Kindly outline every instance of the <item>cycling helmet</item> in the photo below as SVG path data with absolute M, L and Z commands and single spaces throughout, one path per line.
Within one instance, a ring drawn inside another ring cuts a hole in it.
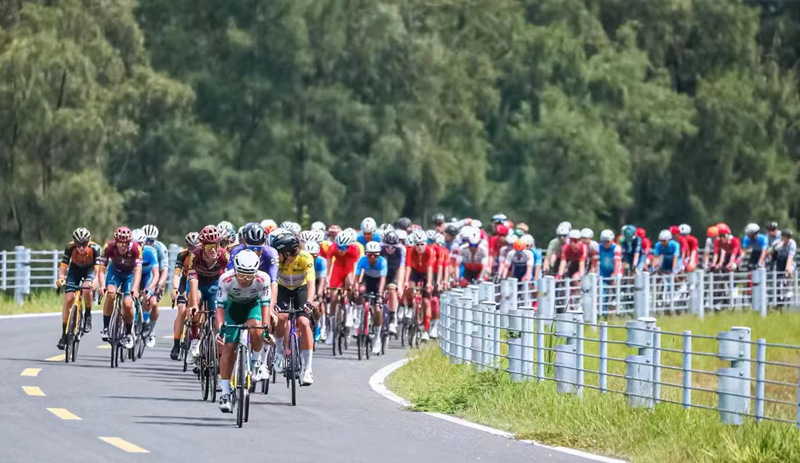
M 365 252 L 369 254 L 372 253 L 380 253 L 381 249 L 381 244 L 375 241 L 371 241 L 366 244 L 365 248 Z
M 328 228 L 327 233 L 329 236 L 334 237 L 339 233 L 341 232 L 341 228 L 337 225 L 333 224 L 335 225 L 330 225 Z
M 260 257 L 253 251 L 246 249 L 237 253 L 234 259 L 233 266 L 236 273 L 245 274 L 255 274 L 258 270 L 260 263 Z
M 291 222 L 290 228 L 289 229 L 293 234 L 297 235 L 301 232 L 302 228 L 300 224 L 296 222 Z
M 398 219 L 396 223 L 395 224 L 395 228 L 397 229 L 401 229 L 408 230 L 412 223 L 410 219 L 406 217 L 401 217 L 403 218 Z
M 291 229 L 293 222 L 286 220 L 288 221 L 284 221 L 279 224 L 279 228 L 280 228 L 291 231 Z
M 571 224 L 568 222 L 561 222 L 558 226 L 556 232 L 557 236 L 566 236 L 570 233 L 571 229 Z
M 465 237 L 470 246 L 476 246 L 480 243 L 481 239 L 480 231 L 476 228 L 472 228 L 474 229 L 469 230 Z
M 269 234 L 270 232 L 276 228 L 277 228 L 277 225 L 274 220 L 269 219 L 265 219 L 260 222 L 260 226 L 264 229 L 265 233 Z
M 185 238 L 184 242 L 187 247 L 187 248 L 191 249 L 199 244 L 199 233 L 197 232 L 189 232 L 185 237 Z
M 769 231 L 774 231 L 778 229 L 778 223 L 775 221 L 773 221 L 768 224 L 767 229 Z
M 320 221 L 316 221 L 311 225 L 310 229 L 313 231 L 320 230 L 324 231 L 326 228 L 324 223 Z
M 354 240 L 350 239 L 352 238 L 346 234 L 341 233 L 336 236 L 335 241 L 337 247 L 347 247 L 353 244 Z
M 445 227 L 445 233 L 452 236 L 456 236 L 458 233 L 458 228 L 453 224 L 447 224 Z
M 606 242 L 613 241 L 615 237 L 613 231 L 609 229 L 606 229 L 600 232 L 600 241 L 602 242 Z
M 719 235 L 719 231 L 717 226 L 713 225 L 707 228 L 707 236 L 711 238 L 715 238 Z
M 83 227 L 75 229 L 72 235 L 73 241 L 77 244 L 88 244 L 90 240 L 91 236 L 89 230 Z
M 141 244 L 142 243 L 147 239 L 143 230 L 139 228 L 132 230 L 132 239 L 133 241 Z
M 437 232 L 432 229 L 428 229 L 425 233 L 428 244 L 435 243 L 436 239 Z
M 319 244 L 313 241 L 310 241 L 305 243 L 305 250 L 310 254 L 315 257 L 319 254 L 320 250 L 320 248 Z
M 341 233 L 348 237 L 351 243 L 356 242 L 358 234 L 357 233 L 355 229 L 351 228 L 345 228 Z
M 445 222 L 445 217 L 442 213 L 438 213 L 432 216 L 432 222 L 437 225 L 441 224 Z
M 514 234 L 508 234 L 505 239 L 506 243 L 509 245 L 513 245 L 517 239 L 517 236 Z
M 132 231 L 127 227 L 118 227 L 115 232 L 114 237 L 117 242 L 126 243 L 131 241 L 132 237 Z
M 504 236 L 509 235 L 509 228 L 504 225 L 497 225 L 495 231 L 496 231 L 496 235 L 500 236 Z
M 314 236 L 314 232 L 310 230 L 303 230 L 299 235 L 299 240 L 302 242 L 306 242 L 313 241 Z
M 580 230 L 576 229 L 573 229 L 568 232 L 568 238 L 572 240 L 578 240 L 582 237 L 581 236 Z
M 244 232 L 247 227 L 248 226 L 244 225 L 240 227 L 239 228 L 236 235 L 239 242 L 243 242 L 244 238 Z
M 221 239 L 221 241 L 229 241 L 232 237 L 229 230 L 228 229 L 220 228 L 218 227 Z
M 535 240 L 533 236 L 529 234 L 524 234 L 526 235 L 523 235 L 522 239 L 526 244 L 527 246 L 531 247 L 531 248 L 535 246 Z
M 379 229 L 383 235 L 384 234 L 394 230 L 394 228 L 392 225 L 392 224 L 387 223 L 383 223 L 379 228 Z
M 729 226 L 727 224 L 723 223 L 719 223 L 717 226 L 719 236 L 720 235 L 729 235 L 731 234 L 731 230 Z
M 444 245 L 445 243 L 445 239 L 443 234 L 437 232 L 436 235 L 435 240 L 436 244 L 440 245 Z
M 296 252 L 299 248 L 300 244 L 298 240 L 293 233 L 285 233 L 275 237 L 272 245 L 279 253 L 284 254 L 292 254 Z
M 669 227 L 669 229 L 670 233 L 674 236 L 680 234 L 680 230 L 678 226 L 677 225 L 673 225 Z
M 479 220 L 473 220 L 472 222 L 472 226 L 478 229 L 482 228 L 482 222 Z
M 408 239 L 408 234 L 405 230 L 399 229 L 398 229 L 393 232 L 396 234 L 398 242 L 402 242 Z
M 792 238 L 793 234 L 793 230 L 788 228 L 781 231 L 781 234 L 783 237 Z
M 146 239 L 156 240 L 158 238 L 159 232 L 158 228 L 155 225 L 149 224 L 142 226 L 142 229 L 145 235 Z
M 267 236 L 263 230 L 259 225 L 255 227 L 251 227 L 244 232 L 243 239 L 244 243 L 249 246 L 260 246 L 265 244 Z
M 513 244 L 513 249 L 516 251 L 521 251 L 525 249 L 526 249 L 526 245 L 524 241 L 520 239 L 517 239 Z
M 506 215 L 501 213 L 499 213 L 492 216 L 492 222 L 495 223 L 503 223 L 507 220 L 508 220 Z
M 646 236 L 646 231 L 645 229 L 641 227 L 637 227 L 636 230 L 636 235 L 640 237 L 641 238 L 645 238 Z
M 405 239 L 405 242 L 407 246 L 413 246 L 415 242 L 414 239 L 414 234 L 412 233 L 408 234 L 407 232 L 407 235 Z
M 362 232 L 366 234 L 370 234 L 375 232 L 377 228 L 377 225 L 374 219 L 370 217 L 366 217 L 361 223 L 360 227 Z
M 398 235 L 398 233 L 393 230 L 386 233 L 383 238 L 383 242 L 387 244 L 392 246 L 397 244 L 399 240 Z
M 750 223 L 746 225 L 745 229 L 745 233 L 749 235 L 753 235 L 757 233 L 758 233 L 759 229 L 758 225 L 754 223 Z
M 523 234 L 529 232 L 529 226 L 525 223 L 518 223 L 516 227 L 516 229 L 524 231 L 523 232 Z
M 512 234 L 519 238 L 520 237 L 522 237 L 525 233 L 523 230 L 519 229 L 514 229 Z
M 636 234 L 636 227 L 632 225 L 628 224 L 627 224 L 622 227 L 622 235 L 629 239 L 634 237 Z
M 234 229 L 234 227 L 232 223 L 226 220 L 222 221 L 217 224 L 217 228 L 227 230 Z
M 325 230 L 319 229 L 313 231 L 313 237 L 312 241 L 318 244 L 322 243 L 325 237 Z
M 658 236 L 659 241 L 667 241 L 671 240 L 673 236 L 671 232 L 667 229 L 663 229 L 665 230 L 661 230 Z
M 268 236 L 268 241 L 269 245 L 274 247 L 273 244 L 274 241 L 278 236 L 286 234 L 290 234 L 292 233 L 288 230 L 281 228 L 275 228 Z
M 582 238 L 593 239 L 594 237 L 594 233 L 592 229 L 588 228 L 584 228 L 580 231 L 581 237 Z
M 427 242 L 427 238 L 426 234 L 422 231 L 421 230 L 417 230 L 409 237 L 413 239 L 414 245 L 426 244 L 425 243 Z
M 681 224 L 679 227 L 679 231 L 681 235 L 687 235 L 691 233 L 691 227 L 687 224 Z
M 206 244 L 217 244 L 221 241 L 222 237 L 220 231 L 216 226 L 212 225 L 207 225 L 200 231 L 199 235 L 199 239 L 201 243 Z

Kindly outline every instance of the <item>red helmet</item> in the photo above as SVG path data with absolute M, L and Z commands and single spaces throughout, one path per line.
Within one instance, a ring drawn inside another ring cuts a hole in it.
M 199 235 L 199 239 L 202 244 L 217 244 L 221 242 L 222 236 L 218 228 L 214 225 L 206 225 L 201 231 Z
M 717 225 L 713 225 L 708 227 L 707 232 L 707 236 L 711 238 L 715 238 L 719 235 L 719 231 Z
M 120 227 L 115 230 L 114 237 L 117 242 L 124 243 L 129 243 L 132 239 L 132 230 L 127 227 Z
M 526 245 L 524 241 L 520 239 L 519 239 L 515 241 L 513 245 L 514 250 L 519 251 L 521 251 L 525 249 Z
M 669 229 L 670 233 L 674 236 L 678 236 L 680 233 L 680 229 L 678 225 L 673 225 L 669 227 Z
M 496 234 L 500 236 L 505 236 L 508 234 L 509 230 L 505 225 L 497 225 L 496 230 Z
M 645 238 L 646 236 L 646 231 L 645 229 L 641 227 L 637 227 L 636 230 L 636 236 L 640 237 L 641 238 Z
M 727 224 L 723 223 L 719 223 L 717 226 L 718 231 L 719 235 L 729 235 L 731 234 L 731 230 L 729 226 Z

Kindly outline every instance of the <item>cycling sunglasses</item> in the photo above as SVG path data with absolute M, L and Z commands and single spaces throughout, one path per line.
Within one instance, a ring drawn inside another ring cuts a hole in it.
M 237 279 L 239 279 L 245 281 L 251 281 L 255 279 L 255 274 L 248 274 L 238 273 L 238 271 L 235 275 Z
M 155 239 L 153 238 L 146 238 L 145 243 L 148 244 L 153 244 L 155 243 Z
M 219 249 L 219 244 L 205 244 L 203 247 L 205 251 L 215 251 Z
M 246 249 L 256 252 L 262 252 L 264 248 L 264 246 L 262 245 L 259 245 L 255 246 L 246 246 Z

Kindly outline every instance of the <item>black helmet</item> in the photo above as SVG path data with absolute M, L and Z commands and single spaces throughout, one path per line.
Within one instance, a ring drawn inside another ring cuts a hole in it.
M 397 244 L 399 240 L 398 236 L 396 232 L 392 230 L 392 231 L 387 232 L 383 238 L 383 240 L 386 244 L 391 245 L 395 245 Z
M 793 230 L 788 228 L 783 230 L 782 229 L 781 235 L 790 238 L 792 238 L 793 234 Z
M 458 226 L 457 228 L 455 224 L 450 223 L 445 226 L 445 233 L 455 237 L 456 236 L 458 235 Z
M 395 228 L 397 229 L 401 229 L 406 230 L 410 227 L 412 223 L 410 219 L 406 217 L 403 217 L 397 220 Z
M 246 227 L 243 231 L 243 236 L 245 244 L 251 246 L 260 246 L 266 244 L 266 235 L 263 229 L 256 223 L 255 226 Z
M 445 219 L 444 215 L 440 213 L 438 213 L 434 215 L 432 219 L 433 223 L 437 225 L 444 223 Z
M 778 229 L 778 223 L 775 221 L 773 221 L 769 223 L 766 230 L 773 231 Z
M 284 254 L 294 254 L 299 248 L 299 242 L 297 238 L 292 234 L 287 233 L 276 236 L 273 241 L 272 245 L 279 253 Z

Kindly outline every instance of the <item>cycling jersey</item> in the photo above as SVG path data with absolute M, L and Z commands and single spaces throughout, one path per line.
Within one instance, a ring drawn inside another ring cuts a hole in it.
M 754 252 L 759 252 L 766 249 L 769 245 L 767 235 L 763 234 L 758 234 L 752 238 L 746 234 L 741 242 L 741 249 L 750 249 Z
M 717 239 L 714 244 L 714 254 L 719 255 L 720 251 L 725 251 L 725 260 L 722 264 L 726 264 L 732 260 L 738 263 L 741 253 L 741 245 L 739 240 L 736 236 L 731 236 L 727 243 L 723 243 L 721 239 Z
M 222 247 L 218 248 L 217 257 L 212 262 L 207 262 L 204 256 L 204 247 L 198 246 L 190 252 L 187 264 L 187 280 L 196 279 L 200 284 L 206 286 L 216 283 L 221 275 L 227 270 L 227 263 L 229 259 L 229 253 Z
M 83 252 L 78 251 L 77 247 L 74 241 L 70 241 L 66 247 L 61 260 L 61 264 L 80 267 L 92 267 L 95 265 L 99 265 L 102 254 L 102 250 L 98 244 L 92 241 L 91 240 L 85 248 Z
M 794 260 L 796 254 L 797 246 L 794 239 L 791 238 L 787 240 L 780 239 L 774 246 L 778 271 L 785 271 L 786 269 L 787 263 Z
M 191 249 L 183 248 L 177 255 L 173 274 L 175 275 L 179 274 L 186 278 L 187 273 L 186 269 L 187 267 L 189 254 L 191 253 Z
M 587 244 L 587 263 L 590 263 L 595 260 L 599 259 L 599 248 L 600 246 L 598 242 L 594 240 L 589 240 L 591 241 Z
M 686 245 L 687 247 L 685 255 L 688 256 L 693 252 L 697 253 L 699 244 L 698 240 L 695 236 L 691 235 L 682 235 L 685 239 Z
M 259 301 L 262 306 L 268 306 L 270 299 L 270 292 L 271 280 L 266 272 L 257 271 L 255 277 L 249 285 L 245 286 L 241 285 L 235 276 L 235 270 L 228 270 L 220 277 L 218 290 L 217 307 L 224 307 L 226 302 L 242 303 L 246 303 Z
M 117 272 L 124 273 L 132 273 L 136 267 L 142 267 L 143 251 L 142 246 L 132 241 L 125 252 L 120 253 L 116 245 L 116 241 L 113 240 L 106 243 L 101 253 L 101 257 L 98 261 L 100 265 L 108 266 L 109 261 L 113 264 Z
M 314 263 L 314 268 L 315 274 L 317 279 L 322 279 L 326 278 L 327 274 L 328 264 L 327 260 L 321 256 L 316 256 Z
M 560 259 L 565 242 L 560 237 L 556 237 L 549 242 L 547 249 L 547 257 L 554 255 Z
M 363 270 L 365 277 L 374 278 L 379 278 L 387 276 L 387 263 L 386 259 L 379 255 L 373 264 L 370 264 L 368 256 L 363 256 L 358 260 L 356 271 L 356 275 L 361 275 Z
M 264 272 L 270 277 L 270 281 L 277 281 L 278 275 L 278 266 L 279 260 L 277 250 L 270 246 L 264 246 L 260 254 L 260 260 L 258 270 Z M 246 244 L 239 244 L 231 250 L 227 268 L 229 270 L 233 269 L 233 263 L 236 255 L 243 250 L 247 249 Z
M 563 246 L 561 254 L 561 260 L 570 263 L 578 263 L 587 261 L 588 251 L 588 247 L 583 243 L 571 243 Z
M 707 255 L 711 255 L 715 252 L 716 246 L 716 238 L 707 237 L 705 244 L 704 251 Z
M 437 263 L 435 251 L 432 246 L 426 246 L 423 252 L 417 252 L 416 247 L 412 247 L 406 256 L 406 266 L 411 267 L 413 271 L 424 274 L 428 272 L 428 270 L 433 270 L 436 263 Z
M 157 257 L 158 265 L 160 271 L 167 270 L 169 262 L 168 251 L 166 245 L 162 242 L 157 240 L 151 245 L 146 246 L 151 246 L 155 249 Z
M 367 239 L 362 231 L 359 231 L 357 235 L 357 242 L 361 244 L 362 246 L 366 246 L 367 242 L 372 242 L 370 241 L 379 242 L 383 241 L 381 236 L 377 231 L 373 233 L 370 239 Z
M 533 251 L 527 249 L 520 251 L 514 250 L 512 249 L 507 255 L 505 259 L 505 264 L 509 266 L 511 277 L 519 279 L 523 278 L 527 274 L 527 270 L 530 265 L 531 269 L 537 265 L 537 258 Z M 531 279 L 533 276 L 533 272 L 531 272 Z
M 331 246 L 330 257 L 333 261 L 332 266 L 333 270 L 344 271 L 346 275 L 352 272 L 361 254 L 360 248 L 355 244 L 348 246 L 344 255 L 339 255 L 339 246 L 335 244 Z
M 471 272 L 479 272 L 488 265 L 489 262 L 487 249 L 479 246 L 477 247 L 472 247 L 468 244 L 460 246 L 457 259 L 460 264 L 464 266 L 465 270 L 469 270 Z
M 636 267 L 640 269 L 643 267 L 644 259 L 644 254 L 642 250 L 642 240 L 637 236 L 630 238 L 625 238 L 624 236 L 620 238 L 619 245 L 622 256 L 622 261 L 632 268 Z M 637 254 L 639 257 L 637 262 L 632 261 Z
M 598 272 L 602 278 L 608 278 L 614 275 L 615 271 L 618 267 L 618 264 L 622 258 L 621 246 L 611 243 L 609 247 L 599 246 L 598 251 L 598 261 L 599 259 Z
M 445 268 L 449 266 L 450 262 L 451 254 L 449 249 L 442 245 L 436 245 L 437 250 L 438 262 L 438 267 Z
M 405 264 L 406 260 L 406 247 L 400 244 L 390 245 L 383 243 L 380 256 L 387 260 L 387 267 L 390 271 L 392 270 L 396 271 L 400 266 Z M 394 251 L 389 252 L 389 248 Z
M 661 262 L 660 270 L 670 272 L 680 270 L 681 266 L 681 262 L 679 258 L 677 263 L 677 267 L 673 269 L 673 260 L 676 256 L 680 258 L 681 252 L 680 244 L 675 240 L 671 240 L 664 246 L 660 240 L 654 248 L 654 256 L 663 256 Z
M 278 272 L 278 284 L 288 289 L 293 290 L 315 281 L 314 262 L 314 258 L 307 251 L 301 250 L 291 263 L 279 263 Z

